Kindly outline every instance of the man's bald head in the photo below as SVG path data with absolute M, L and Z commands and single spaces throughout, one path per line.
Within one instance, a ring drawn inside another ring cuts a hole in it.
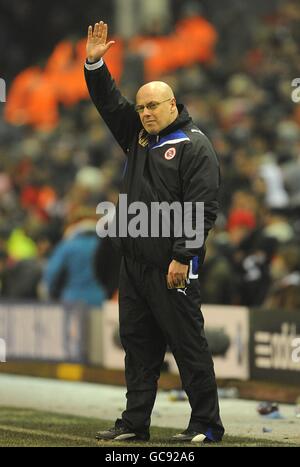
M 160 81 L 152 81 L 142 86 L 138 91 L 136 97 L 136 101 L 137 109 L 140 109 L 139 114 L 143 125 L 147 132 L 151 134 L 157 134 L 172 123 L 178 117 L 178 112 L 174 95 L 172 88 L 167 83 Z M 156 106 L 152 104 L 157 104 Z
M 153 92 L 157 97 L 161 97 L 162 99 L 173 98 L 174 98 L 174 94 L 172 88 L 166 83 L 162 81 L 152 81 L 141 86 L 137 93 L 136 98 L 136 100 L 145 96 L 151 93 L 152 96 Z

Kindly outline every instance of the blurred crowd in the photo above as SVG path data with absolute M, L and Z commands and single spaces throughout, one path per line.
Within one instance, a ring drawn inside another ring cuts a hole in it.
M 294 1 L 284 1 L 273 11 L 248 25 L 255 31 L 240 49 L 232 44 L 238 37 L 219 35 L 215 57 L 204 63 L 196 63 L 156 76 L 166 81 L 173 87 L 178 102 L 184 103 L 198 126 L 211 139 L 220 160 L 222 179 L 220 198 L 220 211 L 215 228 L 208 238 L 206 259 L 201 275 L 204 303 L 260 306 L 269 309 L 297 310 L 300 306 L 300 105 L 292 101 L 292 80 L 300 76 L 300 4 Z M 91 305 L 101 305 L 106 298 L 113 296 L 117 288 L 118 259 L 108 243 L 99 239 L 95 233 L 97 204 L 103 200 L 116 202 L 125 160 L 122 153 L 89 100 L 82 100 L 73 106 L 61 107 L 59 125 L 45 132 L 25 125 L 16 126 L 8 124 L 1 118 L 0 127 L 0 297 L 6 299 L 58 299 L 66 301 L 83 301 Z M 140 77 L 134 81 L 134 67 L 140 68 L 140 61 L 131 56 L 131 72 L 120 86 L 129 98 L 134 99 L 134 92 L 140 84 Z

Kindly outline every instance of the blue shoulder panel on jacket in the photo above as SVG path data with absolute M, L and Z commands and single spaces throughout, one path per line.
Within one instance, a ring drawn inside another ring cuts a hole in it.
M 161 147 L 165 145 L 172 144 L 176 144 L 183 141 L 190 141 L 190 138 L 181 130 L 177 130 L 167 135 L 162 137 L 159 141 L 155 143 L 156 144 L 150 148 L 153 149 Z

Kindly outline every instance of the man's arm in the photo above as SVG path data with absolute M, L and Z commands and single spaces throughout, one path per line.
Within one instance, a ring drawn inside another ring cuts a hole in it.
M 87 44 L 86 48 L 87 52 L 87 61 L 85 65 L 85 77 L 91 98 L 98 111 L 125 153 L 127 152 L 129 144 L 140 125 L 139 119 L 135 111 L 133 104 L 129 102 L 122 96 L 102 59 L 105 54 L 114 43 L 114 41 L 107 42 L 107 25 L 102 22 L 95 24 L 94 30 L 89 25 Z
M 219 164 L 215 153 L 209 140 L 203 135 L 194 145 L 187 144 L 185 148 L 181 164 L 181 170 L 183 201 L 192 203 L 192 218 L 193 230 L 196 225 L 195 217 L 196 215 L 196 202 L 204 202 L 204 242 L 209 231 L 213 226 L 217 217 L 218 205 L 217 197 L 220 183 L 220 177 Z M 183 264 L 187 265 L 194 256 L 200 255 L 203 250 L 201 246 L 188 248 L 185 243 L 190 240 L 183 235 L 182 237 L 175 239 L 173 246 L 173 258 Z
M 217 158 L 213 149 L 207 138 L 203 135 L 194 145 L 188 144 L 185 146 L 180 168 L 180 172 L 182 184 L 183 202 L 187 202 L 191 203 L 192 209 L 192 226 L 194 230 L 196 226 L 196 202 L 204 202 L 204 241 L 209 231 L 213 226 L 217 215 L 218 205 L 217 197 L 220 181 L 219 166 Z M 185 237 L 185 231 L 183 226 L 183 236 L 175 239 L 173 246 L 173 259 L 169 266 L 167 278 L 167 283 L 169 288 L 177 287 L 182 285 L 187 277 L 190 261 L 195 256 L 200 256 L 204 255 L 203 246 L 187 247 L 186 242 L 192 239 Z

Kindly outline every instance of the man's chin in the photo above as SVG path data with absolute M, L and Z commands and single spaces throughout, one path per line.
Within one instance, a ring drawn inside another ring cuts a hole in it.
M 155 135 L 159 133 L 159 130 L 158 130 L 150 125 L 145 125 L 144 127 L 148 134 L 153 135 Z

